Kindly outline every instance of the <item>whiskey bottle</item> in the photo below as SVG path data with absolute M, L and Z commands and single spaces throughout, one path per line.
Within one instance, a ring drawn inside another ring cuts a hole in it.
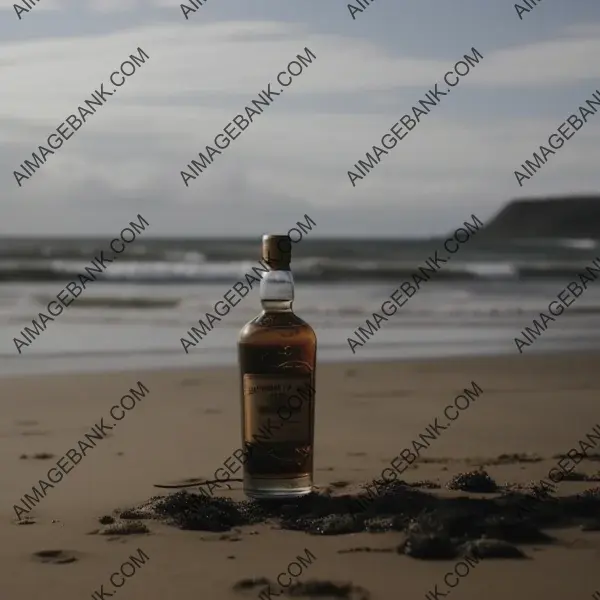
M 261 313 L 242 328 L 238 342 L 238 355 L 241 378 L 242 441 L 245 452 L 244 471 L 244 493 L 251 498 L 270 499 L 296 497 L 311 493 L 313 484 L 314 415 L 316 352 L 316 337 L 314 329 L 292 312 L 294 296 L 294 280 L 290 269 L 291 255 L 291 239 L 285 235 L 264 235 L 262 241 L 263 264 L 270 269 L 264 273 L 260 285 Z

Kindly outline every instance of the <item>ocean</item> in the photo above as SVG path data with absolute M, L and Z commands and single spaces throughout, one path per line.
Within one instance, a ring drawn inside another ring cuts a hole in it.
M 0 374 L 119 370 L 134 368 L 186 367 L 236 364 L 236 338 L 242 325 L 260 312 L 259 291 L 255 288 L 186 355 L 180 340 L 244 274 L 256 267 L 260 258 L 260 239 L 159 239 L 142 236 L 127 246 L 126 251 L 64 311 L 19 354 L 13 340 L 71 280 L 76 279 L 111 239 L 0 239 Z M 600 265 L 600 240 L 558 239 L 510 241 L 486 240 L 484 232 L 479 232 L 465 244 L 362 346 L 351 349 L 348 341 L 389 296 L 443 246 L 446 237 L 417 240 L 322 239 L 311 233 L 293 247 L 292 267 L 296 283 L 295 312 L 315 328 L 318 338 L 318 358 L 323 361 L 359 361 L 518 353 L 514 340 L 550 302 L 595 259 Z M 594 281 L 523 353 L 600 348 L 600 283 Z

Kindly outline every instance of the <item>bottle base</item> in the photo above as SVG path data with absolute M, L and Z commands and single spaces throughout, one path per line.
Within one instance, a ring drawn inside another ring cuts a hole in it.
M 244 477 L 243 491 L 249 498 L 266 500 L 273 499 L 280 499 L 295 498 L 307 495 L 313 492 L 312 479 L 309 475 L 304 477 L 291 479 L 285 479 L 275 478 L 271 479 L 256 477 L 257 476 Z

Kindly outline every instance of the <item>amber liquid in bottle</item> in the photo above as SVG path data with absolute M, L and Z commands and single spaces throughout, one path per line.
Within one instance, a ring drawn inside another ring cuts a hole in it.
M 291 244 L 288 236 L 263 236 L 263 261 L 271 270 L 263 275 L 260 289 L 263 312 L 241 329 L 238 344 L 238 355 L 241 374 L 242 422 L 242 440 L 245 451 L 244 476 L 244 491 L 249 497 L 266 499 L 295 497 L 311 493 L 313 485 L 315 370 L 316 364 L 316 336 L 312 328 L 291 311 L 294 294 L 293 277 L 289 269 Z

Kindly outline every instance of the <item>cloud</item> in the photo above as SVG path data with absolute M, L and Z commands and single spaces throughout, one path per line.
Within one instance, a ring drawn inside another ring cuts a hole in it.
M 152 57 L 150 63 L 123 88 L 124 95 L 143 104 L 145 98 L 166 100 L 178 96 L 213 93 L 251 96 L 276 78 L 276 74 L 308 46 L 316 55 L 315 65 L 307 69 L 293 91 L 296 96 L 315 94 L 365 94 L 417 86 L 427 92 L 461 56 L 438 60 L 392 56 L 375 42 L 337 35 L 311 34 L 306 26 L 257 21 L 253 22 L 226 22 L 186 28 L 181 24 L 148 26 L 105 34 L 2 43 L 3 100 L 0 109 L 3 115 L 55 119 L 86 98 L 124 60 L 140 46 Z M 484 58 L 460 84 L 469 87 L 564 85 L 600 77 L 600 39 L 587 33 L 581 38 L 564 37 L 553 41 L 536 43 L 490 52 L 478 47 Z M 43 93 L 45 101 L 42 105 L 38 100 Z M 465 47 L 465 53 L 471 54 L 471 48 Z
M 147 1 L 141 0 L 88 0 L 88 8 L 93 11 L 104 13 L 119 12 L 128 12 L 137 10 L 152 5 L 152 0 Z
M 468 84 L 473 85 L 504 86 L 518 86 L 523 87 L 565 85 L 588 79 L 598 79 L 600 75 L 600 64 L 597 58 L 600 54 L 600 39 L 597 33 L 586 29 L 580 38 L 573 39 L 566 36 L 557 40 L 528 44 L 494 52 L 484 58 L 485 68 L 478 68 L 469 79 Z
M 599 25 L 569 26 L 555 39 L 489 51 L 478 47 L 484 57 L 450 97 L 446 98 L 354 189 L 346 174 L 399 117 L 462 56 L 404 56 L 374 38 L 316 32 L 309 25 L 266 21 L 187 22 L 178 21 L 91 34 L 0 42 L 3 89 L 0 111 L 4 143 L 0 156 L 0 168 L 6 188 L 4 224 L 14 231 L 75 229 L 116 227 L 136 207 L 142 206 L 168 232 L 213 233 L 235 214 L 236 227 L 251 223 L 256 227 L 277 205 L 282 226 L 301 211 L 314 211 L 335 220 L 331 227 L 374 227 L 394 231 L 399 214 L 405 223 L 447 227 L 457 210 L 476 205 L 489 212 L 503 200 L 515 195 L 600 187 L 595 160 L 600 139 L 600 116 L 594 118 L 522 189 L 512 174 L 568 115 L 557 112 L 556 118 L 536 118 L 534 105 L 528 118 L 497 117 L 491 104 L 488 118 L 476 118 L 460 106 L 468 99 L 491 90 L 513 89 L 516 100 L 523 88 L 555 89 L 598 77 Z M 66 118 L 140 46 L 151 57 L 20 190 L 11 172 Z M 307 46 L 317 58 L 197 180 L 184 187 L 179 171 Z M 139 2 L 89 0 L 87 7 L 100 12 L 145 10 Z M 39 218 L 33 223 L 26 211 L 34 211 Z

